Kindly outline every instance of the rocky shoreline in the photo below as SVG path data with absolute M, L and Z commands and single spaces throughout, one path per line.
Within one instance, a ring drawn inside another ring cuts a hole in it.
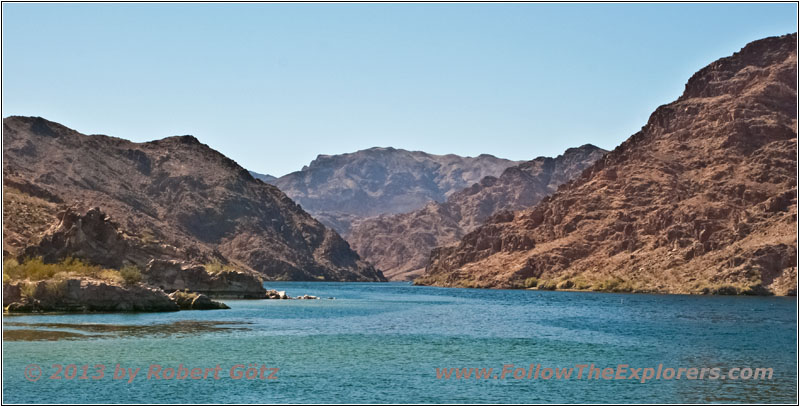
M 221 298 L 187 290 L 176 290 L 169 293 L 160 288 L 141 283 L 128 285 L 90 277 L 74 277 L 62 279 L 51 279 L 36 281 L 3 282 L 3 310 L 8 313 L 84 313 L 107 312 L 173 312 L 183 310 L 196 310 L 229 309 L 227 305 L 211 298 Z M 321 299 L 315 296 L 305 295 L 291 297 L 284 291 L 268 290 L 262 289 L 263 293 L 260 299 Z
M 128 286 L 98 279 L 81 277 L 82 278 L 51 279 L 32 282 L 26 281 L 3 283 L 3 307 L 6 312 L 15 313 L 65 312 L 70 313 L 99 312 L 167 312 L 180 310 L 180 306 L 162 290 L 142 284 Z

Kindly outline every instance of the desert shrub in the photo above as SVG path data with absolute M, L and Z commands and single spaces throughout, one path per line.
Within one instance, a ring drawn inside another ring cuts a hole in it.
M 20 284 L 20 292 L 23 297 L 33 298 L 35 294 L 36 288 L 36 284 L 26 282 Z
M 197 294 L 189 292 L 188 290 L 179 291 L 174 291 L 171 295 L 177 303 L 187 302 L 190 303 L 196 298 Z
M 119 270 L 109 269 L 102 269 L 90 276 L 101 280 L 113 282 L 119 284 L 123 284 L 124 280 L 120 274 Z
M 149 244 L 155 243 L 159 242 L 152 230 L 148 228 L 145 228 L 145 229 L 141 231 L 140 235 L 142 242 Z
M 141 271 L 137 266 L 133 265 L 129 265 L 122 268 L 118 272 L 125 284 L 132 285 L 137 283 L 141 281 L 142 277 Z
M 57 263 L 44 263 L 41 258 L 31 258 L 20 263 L 12 259 L 3 260 L 3 268 L 4 282 L 9 282 L 13 280 L 28 280 L 35 281 L 51 279 L 61 280 L 71 277 L 90 277 L 122 284 L 134 284 L 141 281 L 141 271 L 135 266 L 126 266 L 120 270 L 108 269 L 86 263 L 78 259 L 72 258 L 67 258 Z
M 458 286 L 466 288 L 477 288 L 475 282 L 471 280 L 466 279 L 462 279 L 457 282 L 456 286 Z
M 523 280 L 513 280 L 509 282 L 509 288 L 514 289 L 519 289 L 526 288 Z
M 216 259 L 211 262 L 204 264 L 206 271 L 210 274 L 216 274 L 221 273 L 227 271 L 235 271 L 234 267 L 228 264 L 224 264 Z
M 3 261 L 3 273 L 8 275 L 11 279 L 20 280 L 24 279 L 35 280 L 45 280 L 52 277 L 57 273 L 62 271 L 71 272 L 75 272 L 83 274 L 88 274 L 95 271 L 96 267 L 90 266 L 76 259 L 71 258 L 67 258 L 59 263 L 47 264 L 40 258 L 35 258 L 26 260 L 21 263 L 14 261 Z
M 584 290 L 588 289 L 592 287 L 592 285 L 582 278 L 580 277 L 573 280 L 574 284 L 574 289 L 580 290 Z
M 555 282 L 553 281 L 545 280 L 538 283 L 537 289 L 542 290 L 555 290 L 557 287 Z
M 614 277 L 601 281 L 595 288 L 596 291 L 614 292 L 629 292 L 634 291 L 633 285 L 629 282 L 625 281 L 618 277 Z
M 715 295 L 735 295 L 739 294 L 741 290 L 739 288 L 732 285 L 721 285 L 716 287 L 712 288 L 711 293 Z
M 3 282 L 6 283 L 12 280 L 11 270 L 18 267 L 18 262 L 14 258 L 3 259 Z
M 525 289 L 526 288 L 531 288 L 536 287 L 538 283 L 538 279 L 535 277 L 528 277 L 524 282 Z
M 66 280 L 50 280 L 45 282 L 44 289 L 48 296 L 49 297 L 56 297 L 63 296 L 66 291 L 66 284 L 67 284 Z
M 557 288 L 560 289 L 570 289 L 574 287 L 574 282 L 570 280 L 566 280 L 559 283 L 558 282 Z

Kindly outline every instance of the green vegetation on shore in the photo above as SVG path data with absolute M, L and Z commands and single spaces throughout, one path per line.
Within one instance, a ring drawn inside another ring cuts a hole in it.
M 14 259 L 3 259 L 3 283 L 18 280 L 28 280 L 35 281 L 51 279 L 60 280 L 70 277 L 90 277 L 126 285 L 131 285 L 140 282 L 142 277 L 139 268 L 135 266 L 125 266 L 120 269 L 110 269 L 88 264 L 78 259 L 69 257 L 57 263 L 46 263 L 40 258 L 26 259 L 21 263 Z

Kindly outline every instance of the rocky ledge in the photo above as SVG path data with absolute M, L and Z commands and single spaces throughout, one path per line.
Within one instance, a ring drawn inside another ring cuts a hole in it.
M 65 313 L 120 312 L 172 312 L 182 310 L 197 310 L 230 309 L 226 304 L 214 300 L 208 295 L 183 289 L 175 290 L 168 294 L 163 289 L 147 285 L 143 283 L 127 284 L 89 277 L 70 277 L 68 278 L 54 278 L 37 281 L 23 280 L 3 283 L 3 306 L 5 311 L 11 313 L 42 313 L 46 312 Z M 286 299 L 315 300 L 321 297 L 309 295 L 290 297 L 285 291 L 263 290 L 265 299 Z
M 209 270 L 210 267 L 193 263 L 174 260 L 164 260 L 154 259 L 149 262 L 145 268 L 143 276 L 149 284 L 156 286 L 168 292 L 183 290 L 188 290 L 216 298 L 247 299 L 262 299 L 267 298 L 266 291 L 263 286 L 261 279 L 256 275 L 228 268 L 224 268 L 220 270 Z
M 9 312 L 154 312 L 178 311 L 181 307 L 162 290 L 141 284 L 129 285 L 128 286 L 94 278 L 81 277 L 60 280 L 52 279 L 32 282 L 26 281 L 3 283 L 3 306 Z

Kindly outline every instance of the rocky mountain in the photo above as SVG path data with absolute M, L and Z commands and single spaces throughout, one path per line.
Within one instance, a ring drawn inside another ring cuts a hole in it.
M 248 171 L 250 175 L 254 178 L 262 181 L 263 182 L 269 183 L 277 179 L 278 178 L 268 174 L 262 174 L 252 171 Z
M 343 234 L 348 232 L 353 222 L 363 218 L 384 214 L 403 213 L 417 209 L 432 201 L 442 202 L 450 195 L 488 176 L 498 176 L 508 167 L 519 163 L 485 154 L 475 157 L 463 157 L 455 155 L 435 155 L 417 151 L 378 147 L 347 154 L 335 155 L 320 155 L 301 170 L 281 177 L 271 182 L 315 217 Z
M 444 202 L 431 202 L 424 207 L 413 212 L 375 217 L 361 221 L 346 237 L 356 251 L 365 259 L 383 271 L 387 278 L 395 280 L 410 280 L 420 275 L 427 263 L 431 250 L 436 247 L 452 244 L 477 227 L 496 212 L 503 210 L 518 210 L 532 206 L 548 195 L 556 191 L 559 185 L 578 175 L 587 167 L 603 156 L 607 151 L 591 145 L 585 145 L 578 148 L 572 148 L 555 158 L 542 157 L 508 168 L 498 177 L 488 176 L 469 187 L 454 193 Z
M 676 293 L 761 294 L 796 294 L 797 276 L 797 52 L 797 34 L 754 41 L 735 54 L 712 63 L 691 77 L 682 96 L 674 102 L 657 108 L 641 130 L 534 208 L 518 212 L 502 212 L 466 236 L 456 245 L 435 249 L 424 276 L 416 281 L 420 284 L 477 287 L 528 287 Z
M 4 192 L 4 252 L 15 255 L 38 243 L 45 231 L 58 225 L 66 208 L 77 213 L 87 213 L 94 206 L 112 219 L 121 232 L 103 232 L 105 227 L 99 227 L 96 239 L 87 241 L 88 246 L 116 243 L 145 242 L 158 253 L 168 252 L 171 256 L 195 262 L 218 262 L 257 272 L 267 279 L 353 281 L 382 281 L 385 277 L 361 259 L 337 233 L 319 223 L 275 187 L 255 179 L 233 161 L 190 136 L 173 137 L 145 143 L 137 143 L 102 135 L 84 135 L 56 123 L 37 117 L 11 117 L 3 119 L 3 170 Z M 124 246 L 113 246 L 135 261 L 143 251 Z M 81 228 L 71 241 L 82 242 L 87 235 Z M 50 249 L 61 250 L 65 239 L 51 238 L 56 244 Z M 106 242 L 106 237 L 121 233 L 125 236 Z

